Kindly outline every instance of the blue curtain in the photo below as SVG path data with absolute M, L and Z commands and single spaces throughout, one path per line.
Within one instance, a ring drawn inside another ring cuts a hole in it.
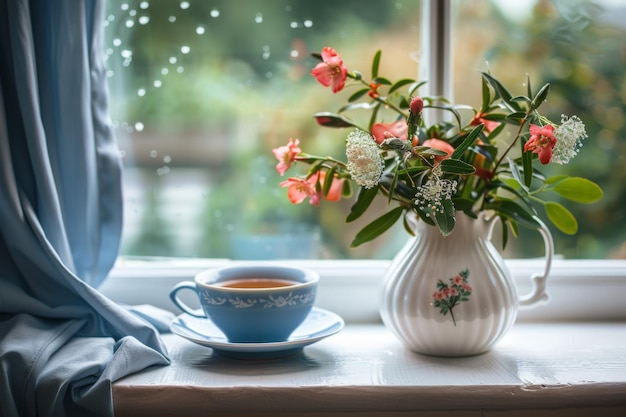
M 111 382 L 149 366 L 169 364 L 167 353 L 154 326 L 101 295 L 96 288 L 106 277 L 118 254 L 122 223 L 121 166 L 107 111 L 108 102 L 102 33 L 104 0 L 0 0 L 0 416 L 113 416 Z

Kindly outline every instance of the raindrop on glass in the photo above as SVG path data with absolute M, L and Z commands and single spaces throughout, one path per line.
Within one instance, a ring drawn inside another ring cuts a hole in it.
M 163 161 L 164 163 L 169 164 L 171 162 L 172 158 L 170 155 L 167 155 L 163 157 Z
M 134 126 L 135 131 L 140 132 L 142 132 L 144 129 L 144 124 L 141 122 L 136 122 Z
M 293 50 L 290 52 L 290 56 L 293 58 L 297 58 L 299 56 L 299 52 L 297 50 Z
M 169 58 L 169 63 L 171 64 L 175 64 L 177 62 L 177 58 L 172 56 L 172 57 Z
M 105 52 L 106 55 L 109 56 L 113 54 L 114 52 L 112 48 L 107 48 Z
M 189 8 L 190 7 L 190 3 L 186 1 L 182 1 L 180 4 L 180 8 L 184 10 Z
M 254 20 L 255 20 L 256 23 L 262 23 L 263 21 L 263 17 L 262 13 L 257 13 Z
M 180 66 L 178 66 L 176 70 L 178 74 L 179 73 L 183 73 L 184 71 L 184 67 Z
M 134 26 L 134 21 L 129 19 L 130 20 L 126 20 L 125 25 L 128 28 L 130 28 Z
M 159 80 L 155 80 L 153 83 L 154 87 L 159 88 L 162 86 L 162 82 Z
M 108 78 L 112 78 L 115 74 L 113 70 L 107 70 L 106 75 Z
M 150 20 L 151 19 L 147 16 L 140 16 L 138 20 L 139 24 L 144 25 L 148 24 Z
M 107 18 L 107 19 L 109 22 L 113 22 L 115 20 L 115 16 L 113 15 L 109 15 Z
M 174 23 L 176 20 L 176 16 L 170 16 L 169 15 L 168 20 L 170 23 Z
M 122 3 L 121 6 L 121 10 L 128 10 L 129 8 L 129 4 L 125 3 Z
M 132 9 L 134 10 L 130 10 L 129 12 L 129 16 L 134 17 L 136 14 L 137 13 L 136 10 Z
M 210 11 L 210 16 L 214 18 L 215 18 L 219 17 L 220 13 L 219 10 L 215 9 L 214 9 Z
M 158 154 L 157 150 L 152 150 L 149 152 L 149 156 L 152 158 L 156 158 L 158 155 Z
M 125 50 L 127 49 L 120 51 L 120 55 L 124 58 L 128 58 L 127 59 L 132 57 L 132 53 L 133 54 L 131 50 Z
M 137 95 L 141 97 L 145 96 L 146 92 L 146 90 L 142 88 L 140 88 L 139 90 L 138 88 Z
M 298 23 L 294 21 L 293 20 L 290 24 L 290 26 L 293 30 L 294 29 L 298 27 Z
M 146 9 L 149 7 L 149 2 L 147 1 L 142 1 L 139 6 L 140 8 L 145 10 Z
M 198 26 L 196 29 L 196 33 L 199 35 L 203 35 L 205 32 L 205 28 L 202 26 Z
M 117 38 L 115 39 L 114 39 L 112 43 L 113 43 L 113 45 L 117 47 L 121 45 L 122 43 L 121 39 Z
M 169 69 L 167 68 L 162 68 L 161 70 L 161 74 L 163 75 L 167 75 L 169 73 Z
M 181 53 L 186 54 L 188 54 L 190 51 L 190 47 L 186 45 L 185 45 L 181 47 Z
M 304 23 L 304 27 L 309 28 L 313 26 L 313 21 L 311 20 L 305 20 Z

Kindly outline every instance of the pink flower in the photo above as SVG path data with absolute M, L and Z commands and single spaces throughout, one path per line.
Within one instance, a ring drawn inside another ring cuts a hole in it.
M 462 277 L 459 275 L 458 275 L 453 278 L 453 283 L 456 285 L 461 285 L 463 281 Z
M 322 198 L 324 197 L 322 189 L 326 173 L 318 170 L 318 173 L 306 179 L 291 177 L 280 183 L 280 187 L 288 187 L 288 198 L 292 204 L 300 204 L 308 197 L 311 205 L 318 206 Z M 325 198 L 329 201 L 339 201 L 341 198 L 344 179 L 333 178 L 333 182 L 328 193 Z
M 435 156 L 435 163 L 438 163 L 447 158 L 454 152 L 454 147 L 447 142 L 443 140 L 435 138 L 427 139 L 422 145 L 425 146 L 437 149 L 445 152 L 448 154 L 445 156 Z
M 464 290 L 470 292 L 472 291 L 472 287 L 470 285 L 466 283 L 462 283 L 461 285 Z
M 290 138 L 288 144 L 277 148 L 273 149 L 273 153 L 278 160 L 278 164 L 276 165 L 276 169 L 281 176 L 290 168 L 291 164 L 295 161 L 297 156 L 302 152 L 298 145 L 300 144 L 298 139 L 294 140 Z
M 301 204 L 308 196 L 310 199 L 310 203 L 315 206 L 319 206 L 320 194 L 316 191 L 315 182 L 310 181 L 313 177 L 305 179 L 295 177 L 291 177 L 280 183 L 280 187 L 288 187 L 288 198 L 292 204 Z
M 455 296 L 458 295 L 458 291 L 456 287 L 452 287 L 450 290 L 450 294 L 451 296 Z
M 439 291 L 435 291 L 437 292 L 434 292 L 433 296 L 436 301 L 441 301 L 444 297 L 443 293 Z
M 326 87 L 331 86 L 333 93 L 341 91 L 344 87 L 347 76 L 347 68 L 345 67 L 341 58 L 333 48 L 328 47 L 324 47 L 321 53 L 323 62 L 319 63 L 312 69 L 311 74 L 321 84 Z
M 340 179 L 336 176 L 334 176 L 329 191 L 325 197 L 325 199 L 332 202 L 336 202 L 341 200 L 343 187 L 345 179 Z M 326 179 L 326 172 L 318 171 L 319 182 L 323 185 Z
M 408 132 L 408 126 L 405 120 L 403 119 L 392 123 L 376 123 L 372 125 L 371 132 L 377 143 L 380 144 L 386 139 L 391 137 L 395 137 L 406 140 Z
M 424 103 L 422 98 L 418 96 L 417 96 L 413 98 L 412 99 L 410 103 L 410 111 L 415 115 L 420 114 L 424 106 Z
M 471 127 L 472 126 L 477 126 L 481 124 L 485 125 L 484 126 L 484 130 L 488 132 L 489 133 L 493 131 L 494 129 L 498 127 L 499 123 L 499 122 L 494 121 L 485 119 L 486 113 L 480 112 L 473 117 L 473 118 L 470 122 Z
M 542 164 L 547 164 L 551 161 L 554 147 L 557 141 L 554 135 L 554 127 L 551 125 L 547 125 L 542 127 L 537 125 L 530 125 L 529 129 L 531 136 L 524 146 L 524 152 L 530 151 L 539 155 L 539 159 Z

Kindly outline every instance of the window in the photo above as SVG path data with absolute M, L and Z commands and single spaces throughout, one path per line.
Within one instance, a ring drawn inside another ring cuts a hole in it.
M 329 44 L 341 52 L 348 66 L 366 70 L 375 51 L 383 49 L 383 71 L 392 78 L 418 76 L 419 1 L 320 0 L 316 1 L 270 0 L 150 1 L 108 0 L 107 47 L 111 92 L 111 110 L 125 165 L 125 231 L 122 255 L 246 259 L 300 258 L 321 259 L 389 259 L 407 238 L 401 225 L 380 239 L 355 250 L 347 249 L 353 234 L 367 222 L 351 225 L 343 223 L 351 202 L 327 203 L 316 209 L 305 204 L 292 207 L 280 187 L 271 150 L 296 136 L 321 153 L 340 153 L 345 132 L 318 128 L 312 117 L 313 112 L 337 108 L 337 101 L 328 90 L 319 87 L 308 73 L 316 61 L 309 55 Z M 551 106 L 580 116 L 586 122 L 589 135 L 580 157 L 569 164 L 570 174 L 588 177 L 601 184 L 606 197 L 592 207 L 569 205 L 579 220 L 580 232 L 572 238 L 554 230 L 557 252 L 567 258 L 626 258 L 625 200 L 623 171 L 626 141 L 626 88 L 624 83 L 625 7 L 618 1 L 534 1 L 458 0 L 454 2 L 454 82 L 455 102 L 474 104 L 480 88 L 479 70 L 489 69 L 510 85 L 522 85 L 528 73 L 535 84 L 552 83 Z M 510 243 L 507 256 L 529 257 L 542 255 L 534 231 Z

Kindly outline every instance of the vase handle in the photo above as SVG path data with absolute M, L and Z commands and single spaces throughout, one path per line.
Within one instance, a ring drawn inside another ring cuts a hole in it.
M 549 295 L 546 290 L 546 282 L 549 275 L 554 254 L 554 245 L 551 233 L 547 227 L 538 217 L 534 217 L 534 219 L 540 226 L 538 231 L 542 236 L 544 242 L 545 252 L 545 268 L 542 274 L 540 273 L 536 273 L 531 276 L 533 287 L 532 291 L 528 294 L 520 297 L 519 302 L 520 307 L 530 307 L 549 299 Z

